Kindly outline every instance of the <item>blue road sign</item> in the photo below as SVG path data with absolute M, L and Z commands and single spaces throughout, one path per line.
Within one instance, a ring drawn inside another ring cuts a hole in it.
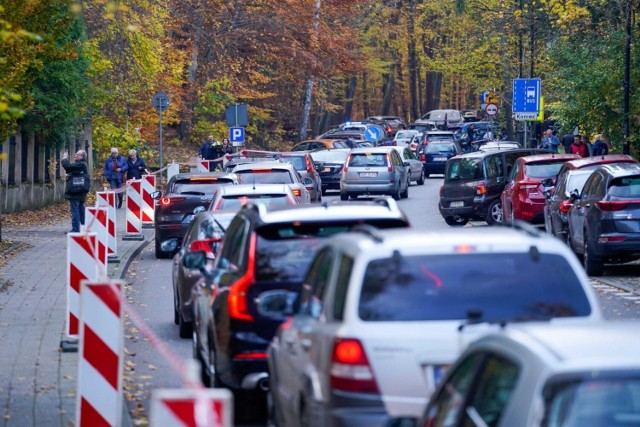
M 245 141 L 245 129 L 242 127 L 231 127 L 229 131 L 229 138 L 233 146 L 238 146 L 242 145 Z
M 540 111 L 541 81 L 537 78 L 530 79 L 513 79 L 513 102 L 512 104 L 514 113 L 537 113 Z
M 376 127 L 369 127 L 365 130 L 364 135 L 364 137 L 366 141 L 373 142 L 377 142 L 381 137 L 382 136 L 380 131 L 381 130 Z
M 486 102 L 485 102 L 489 94 L 489 91 L 482 91 L 480 95 L 480 104 L 486 104 Z

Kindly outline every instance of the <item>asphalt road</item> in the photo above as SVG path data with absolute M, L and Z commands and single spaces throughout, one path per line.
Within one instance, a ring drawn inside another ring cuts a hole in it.
M 128 288 L 128 297 L 133 306 L 150 330 L 167 346 L 165 350 L 151 344 L 151 339 L 143 334 L 141 327 L 128 320 L 126 329 L 125 344 L 127 354 L 127 363 L 125 367 L 125 392 L 134 425 L 144 425 L 144 421 L 148 419 L 151 391 L 160 388 L 174 388 L 183 385 L 180 374 L 169 361 L 171 356 L 181 360 L 192 359 L 191 340 L 179 339 L 177 326 L 173 322 L 171 271 L 171 260 L 155 260 L 152 241 L 131 265 L 127 279 L 130 284 Z M 606 319 L 640 318 L 640 287 L 637 283 L 637 278 L 640 274 L 640 265 L 630 265 L 606 269 L 604 278 L 592 282 L 597 291 Z M 416 229 L 449 229 L 441 218 L 437 206 L 441 178 L 432 177 L 422 186 L 411 186 L 408 199 L 403 199 L 399 203 Z M 486 227 L 485 223 L 469 223 L 466 227 Z M 326 200 L 337 199 L 337 193 L 328 192 Z

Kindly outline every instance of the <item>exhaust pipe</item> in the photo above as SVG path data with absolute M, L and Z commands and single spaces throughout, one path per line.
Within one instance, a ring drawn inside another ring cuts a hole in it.
M 268 392 L 270 388 L 269 379 L 267 378 L 263 378 L 258 381 L 257 386 L 258 389 L 264 392 Z
M 246 375 L 243 379 L 241 384 L 241 388 L 245 390 L 254 390 L 269 391 L 269 378 L 268 373 L 264 372 L 256 372 Z

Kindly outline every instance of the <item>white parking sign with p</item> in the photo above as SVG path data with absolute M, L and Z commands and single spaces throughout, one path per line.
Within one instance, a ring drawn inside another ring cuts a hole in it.
M 245 137 L 244 128 L 242 127 L 231 127 L 229 131 L 230 135 L 230 137 L 229 138 L 233 146 L 241 146 L 243 145 L 245 141 Z

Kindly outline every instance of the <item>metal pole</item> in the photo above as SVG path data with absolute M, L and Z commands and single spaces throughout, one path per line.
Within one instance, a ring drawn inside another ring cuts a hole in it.
M 524 128 L 524 136 L 523 147 L 528 148 L 528 137 L 527 132 L 528 126 L 528 122 L 524 121 L 526 122 L 523 122 Z
M 623 141 L 623 154 L 630 154 L 629 138 L 630 128 L 629 121 L 630 111 L 630 68 L 631 46 L 632 29 L 631 20 L 631 0 L 626 0 L 626 32 L 625 55 L 625 69 L 623 85 L 624 94 L 623 107 L 624 111 L 623 132 L 624 143 Z
M 162 110 L 160 107 L 159 112 L 159 148 L 160 166 L 160 170 L 162 170 L 163 166 L 163 139 L 162 118 Z M 163 172 L 160 172 L 160 182 L 162 182 L 163 176 Z

